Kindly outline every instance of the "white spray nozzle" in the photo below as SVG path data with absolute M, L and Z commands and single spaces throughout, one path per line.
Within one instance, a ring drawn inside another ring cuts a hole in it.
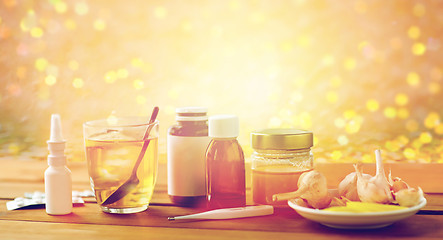
M 52 114 L 51 117 L 51 125 L 50 142 L 63 142 L 64 140 L 62 134 L 61 124 L 60 115 L 58 114 Z

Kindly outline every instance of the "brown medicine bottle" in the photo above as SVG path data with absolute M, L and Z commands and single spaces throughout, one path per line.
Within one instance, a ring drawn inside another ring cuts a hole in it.
M 168 180 L 168 194 L 171 200 L 175 205 L 189 207 L 205 206 L 206 193 L 205 176 L 206 172 L 205 163 L 205 152 L 210 140 L 208 136 L 208 124 L 207 109 L 202 107 L 184 107 L 176 109 L 176 119 L 177 123 L 169 128 L 167 138 L 167 152 L 168 160 L 167 164 Z
M 217 115 L 209 118 L 209 135 L 212 139 L 206 152 L 206 174 L 207 196 L 207 206 L 211 209 L 235 207 L 246 206 L 245 183 L 245 172 L 244 155 L 242 149 L 237 140 L 239 129 L 238 117 L 234 115 Z

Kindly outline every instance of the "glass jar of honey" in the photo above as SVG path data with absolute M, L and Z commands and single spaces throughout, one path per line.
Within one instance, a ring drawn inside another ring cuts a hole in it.
M 276 206 L 287 206 L 286 201 L 278 202 L 273 202 L 272 198 L 273 194 L 296 191 L 298 179 L 302 173 L 309 171 L 313 169 L 313 156 L 310 149 L 313 145 L 313 132 L 294 129 L 266 129 L 251 133 L 251 142 L 254 151 L 251 157 L 252 161 L 252 185 L 253 201 L 258 204 L 268 204 Z

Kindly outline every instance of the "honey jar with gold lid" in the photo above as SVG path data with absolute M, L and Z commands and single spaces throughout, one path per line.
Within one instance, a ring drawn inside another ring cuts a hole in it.
M 313 144 L 313 133 L 309 131 L 294 129 L 266 129 L 259 131 L 251 132 L 251 144 L 254 151 L 251 156 L 252 162 L 252 185 L 253 201 L 258 204 L 270 204 L 276 206 L 287 206 L 287 202 L 272 202 L 272 195 L 278 193 L 291 192 L 297 190 L 297 182 L 300 175 L 305 172 L 313 169 L 313 155 L 311 151 Z

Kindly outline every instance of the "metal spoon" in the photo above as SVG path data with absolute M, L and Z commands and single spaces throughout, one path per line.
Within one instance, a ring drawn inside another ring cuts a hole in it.
M 137 176 L 137 170 L 144 156 L 150 141 L 148 138 L 151 130 L 154 125 L 151 124 L 156 120 L 159 109 L 156 105 L 153 110 L 149 123 L 148 127 L 144 135 L 143 139 L 144 143 L 137 160 L 134 166 L 131 174 L 129 178 L 101 204 L 104 205 L 108 205 L 113 203 L 119 200 L 125 196 L 135 188 L 139 184 L 139 180 Z

